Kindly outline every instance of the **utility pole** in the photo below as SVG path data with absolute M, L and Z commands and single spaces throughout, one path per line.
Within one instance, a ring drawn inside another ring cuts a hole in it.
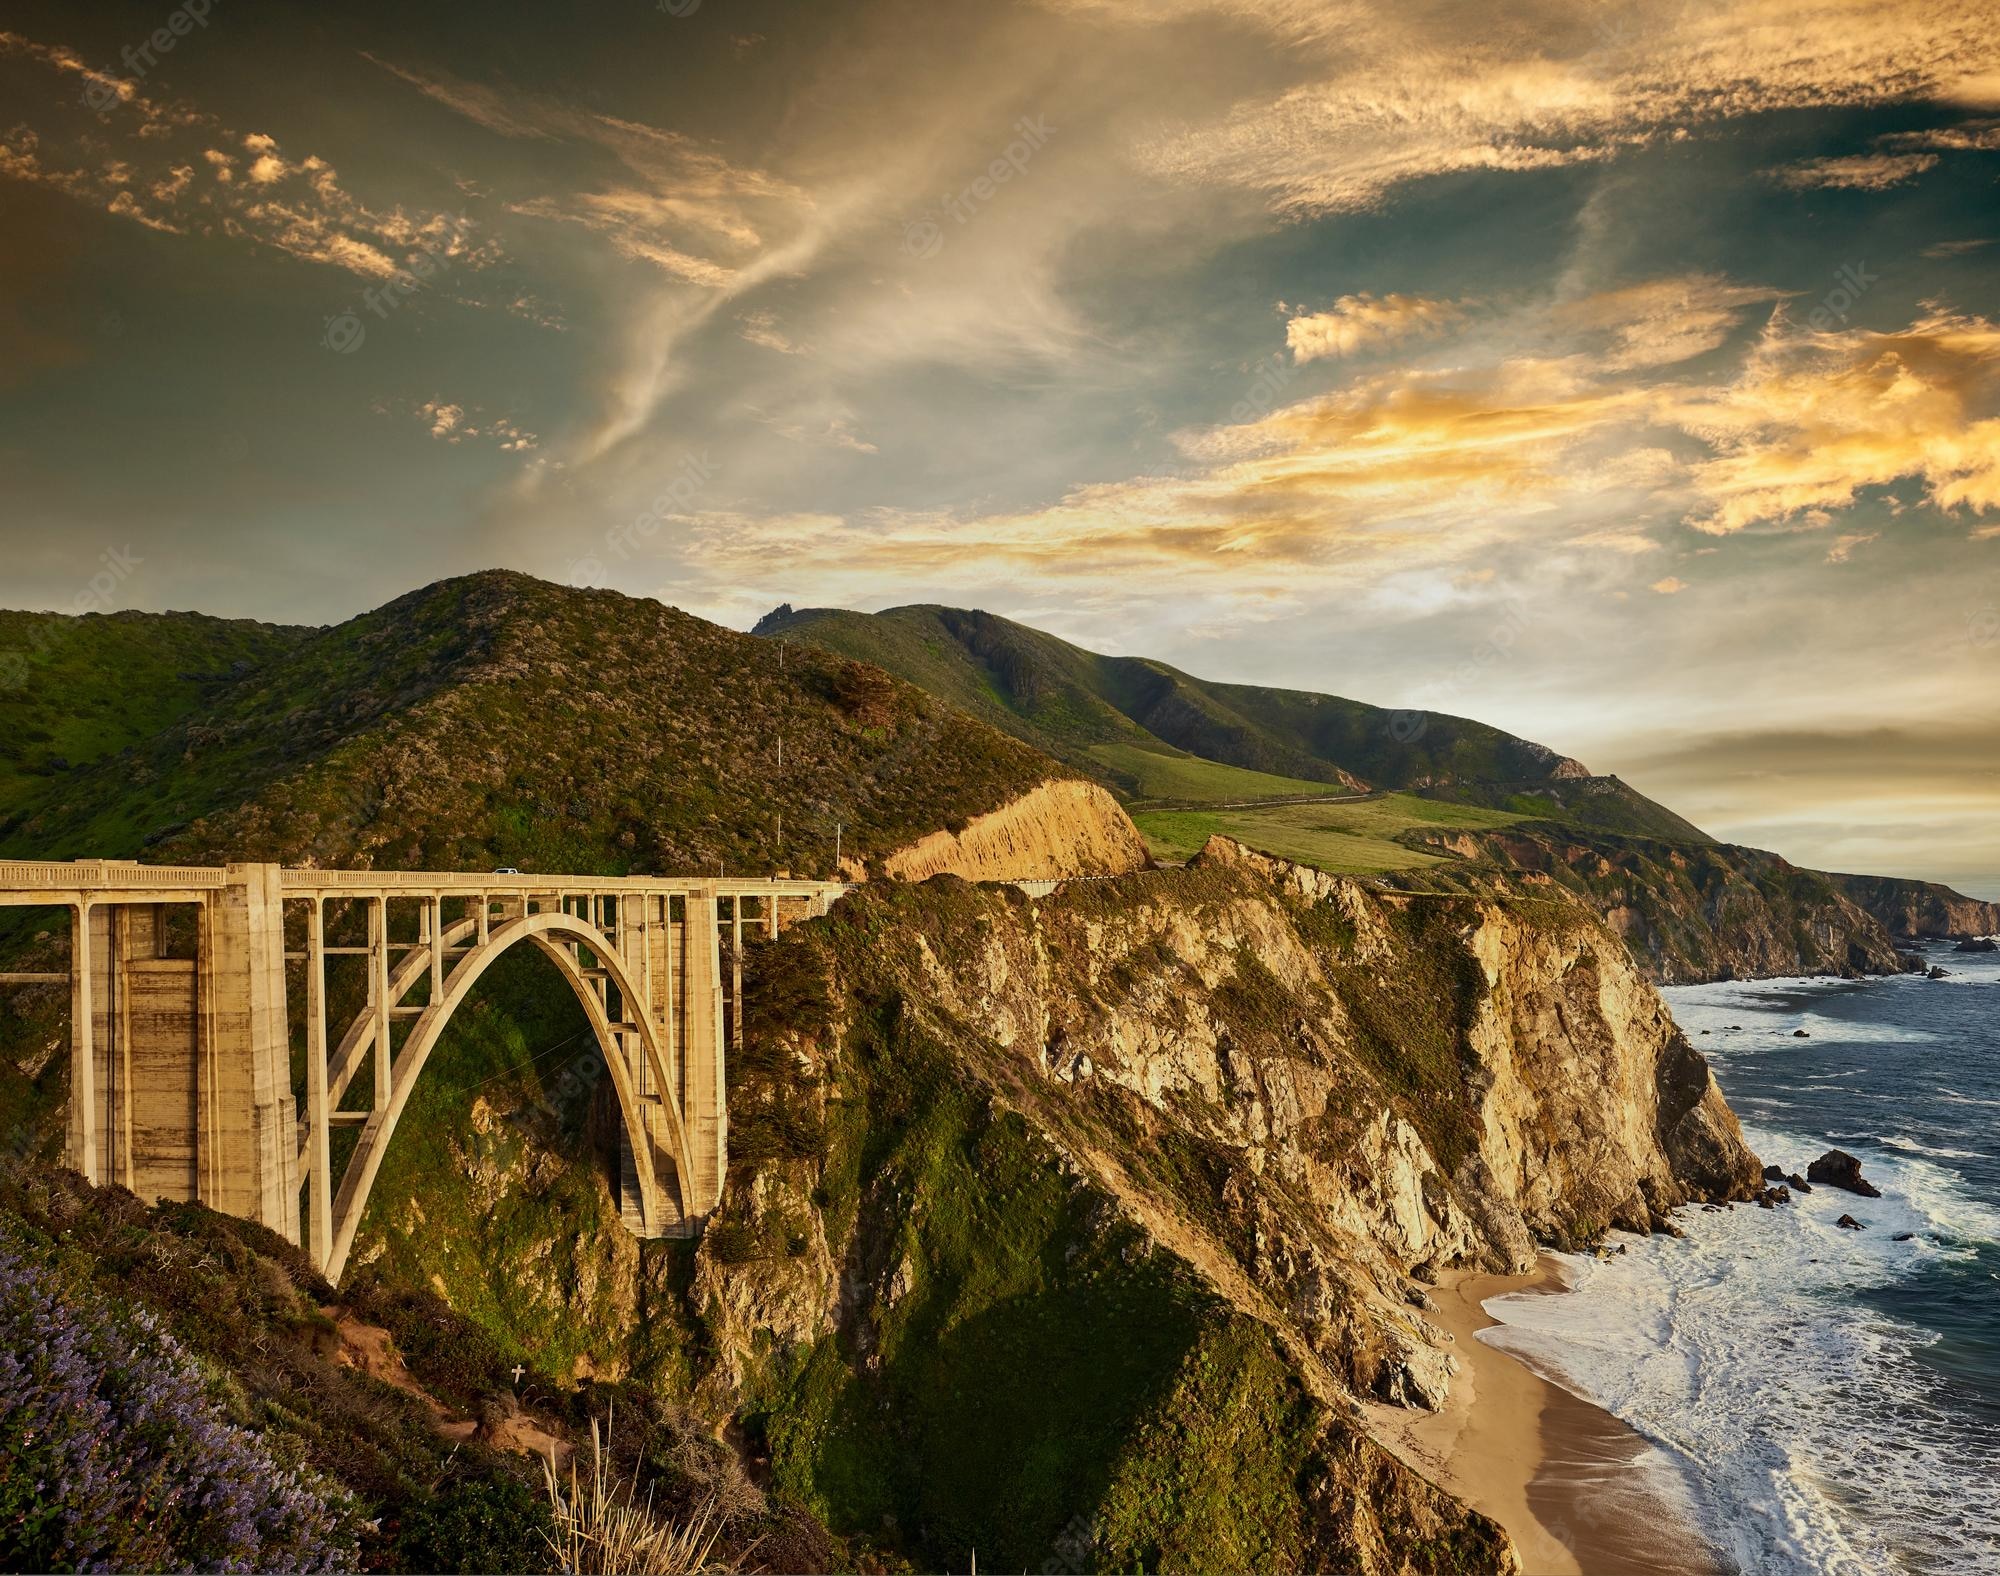
M 836 821 L 836 866 L 834 876 L 836 880 L 840 879 L 842 866 L 841 857 L 842 824 Z

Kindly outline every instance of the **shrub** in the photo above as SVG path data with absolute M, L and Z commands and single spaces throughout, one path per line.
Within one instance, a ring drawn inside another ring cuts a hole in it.
M 120 1318 L 100 1303 L 81 1304 L 53 1272 L 0 1245 L 0 1566 L 27 1570 L 98 1569 L 321 1570 L 353 1566 L 355 1555 L 347 1506 L 327 1504 L 296 1470 L 281 1468 L 256 1436 L 224 1419 L 206 1396 L 198 1371 L 183 1349 L 143 1311 Z
M 404 1570 L 430 1572 L 539 1572 L 548 1569 L 554 1524 L 549 1508 L 524 1479 L 508 1471 L 491 1477 L 464 1477 L 448 1483 L 436 1495 L 404 1512 L 396 1542 L 397 1565 Z

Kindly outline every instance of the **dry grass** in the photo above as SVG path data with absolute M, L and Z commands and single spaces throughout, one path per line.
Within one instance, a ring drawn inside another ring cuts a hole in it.
M 650 1492 L 642 1502 L 637 1494 L 637 1477 L 623 1481 L 615 1472 L 595 1418 L 591 1426 L 591 1458 L 587 1475 L 580 1478 L 576 1458 L 571 1460 L 566 1492 L 552 1459 L 544 1460 L 545 1484 L 556 1529 L 548 1541 L 559 1570 L 577 1576 L 692 1576 L 696 1573 L 734 1571 L 736 1563 L 717 1559 L 715 1552 L 723 1524 L 713 1500 L 686 1522 L 677 1523 L 653 1511 Z

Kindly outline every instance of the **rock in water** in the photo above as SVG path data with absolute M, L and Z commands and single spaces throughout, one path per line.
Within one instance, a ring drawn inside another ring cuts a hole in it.
M 1809 1032 L 1802 1028 L 1793 1031 L 1793 1037 L 1804 1038 L 1810 1037 Z
M 1834 1148 L 1812 1162 L 1807 1171 L 1807 1178 L 1811 1183 L 1828 1185 L 1868 1197 L 1880 1198 L 1880 1191 L 1861 1176 L 1859 1160 L 1844 1152 Z
M 1812 1190 L 1811 1184 L 1804 1178 L 1795 1173 L 1790 1173 L 1784 1179 L 1786 1183 L 1793 1192 L 1809 1194 Z
M 2000 942 L 1991 937 L 1976 937 L 1959 940 L 1954 950 L 1962 953 L 1993 952 L 2000 949 Z
M 1842 1214 L 1836 1222 L 1837 1227 L 1859 1231 L 1864 1229 L 1864 1225 L 1849 1214 Z
M 1785 1175 L 1783 1167 L 1773 1164 L 1763 1167 L 1763 1177 L 1768 1181 L 1782 1180 Z

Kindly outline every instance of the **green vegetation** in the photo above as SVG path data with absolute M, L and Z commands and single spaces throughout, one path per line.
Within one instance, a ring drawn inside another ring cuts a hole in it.
M 279 657 L 304 639 L 308 631 L 189 614 L 149 615 L 134 613 L 74 617 L 0 610 L 0 796 L 0 819 L 53 786 L 50 781 L 148 739 L 214 700 L 243 675 Z
M 1508 813 L 1516 819 L 1544 821 L 1579 832 L 1650 838 L 1679 844 L 1706 845 L 1713 841 L 1697 827 L 1613 777 L 1553 779 L 1536 785 L 1473 783 L 1455 783 L 1426 790 L 1428 796 L 1458 804 L 1481 806 Z
M 836 822 L 849 852 L 867 858 L 989 810 L 1051 775 L 1047 758 L 881 673 L 809 647 L 779 648 L 652 603 L 495 572 L 439 583 L 332 629 L 271 634 L 222 686 L 131 678 L 145 705 L 96 729 L 60 776 L 17 772 L 0 807 L 0 856 L 144 855 L 152 860 L 257 859 L 452 869 L 503 865 L 584 872 L 727 869 L 831 874 Z M 123 657 L 144 671 L 149 652 L 228 642 L 190 615 L 132 615 Z M 0 692 L 0 738 L 54 736 L 41 717 L 61 697 L 34 686 Z M 51 661 L 92 648 L 81 633 L 54 648 Z M 108 693 L 116 668 L 103 665 L 91 683 Z
M 975 1550 L 1001 1568 L 1037 1565 L 1077 1526 L 1087 1527 L 1124 1439 L 1163 1394 L 1214 1306 L 1182 1265 L 1155 1250 L 1061 1169 L 1053 1152 L 1018 1116 L 1001 1110 L 893 1000 L 884 1000 L 858 1031 L 837 1090 L 837 1120 L 822 1188 L 830 1228 L 853 1232 L 855 1270 L 892 1290 L 836 1334 L 774 1366 L 751 1401 L 754 1424 L 767 1438 L 775 1484 L 845 1536 L 890 1543 L 931 1564 L 954 1564 Z
M 387 1149 L 358 1238 L 357 1261 L 390 1285 L 437 1286 L 458 1313 L 491 1334 L 501 1354 L 554 1374 L 635 1369 L 675 1394 L 691 1384 L 688 1322 L 671 1296 L 637 1322 L 629 1288 L 621 1292 L 618 1250 L 632 1251 L 664 1283 L 685 1283 L 693 1244 L 665 1241 L 633 1246 L 624 1235 L 609 1188 L 620 1117 L 586 1018 L 550 963 L 529 948 L 504 956 L 448 1025 Z
M 1316 1472 L 1315 1453 L 1321 1419 L 1263 1330 L 1245 1319 L 1212 1324 L 1188 1353 L 1165 1400 L 1135 1431 L 1120 1456 L 1100 1512 L 1099 1547 L 1104 1569 L 1271 1571 L 1305 1567 L 1309 1518 L 1301 1489 Z
M 1202 810 L 1140 810 L 1133 817 L 1156 859 L 1178 863 L 1192 856 L 1211 835 L 1221 834 L 1266 852 L 1341 874 L 1365 874 L 1421 868 L 1446 863 L 1445 855 L 1428 854 L 1395 839 L 1411 830 L 1481 830 L 1510 825 L 1516 818 L 1510 814 L 1396 793 L 1363 800 Z
M 1127 797 L 1155 794 L 1123 751 L 1196 757 L 1251 772 L 1331 787 L 1410 787 L 1450 781 L 1540 783 L 1560 769 L 1575 769 L 1554 751 L 1474 721 L 1435 713 L 1396 712 L 1325 694 L 1205 681 L 1148 658 L 1103 656 L 990 613 L 917 604 L 870 615 L 831 609 L 778 609 L 759 624 L 755 633 L 824 649 L 881 666 L 961 709 L 1092 775 Z
M 522 1503 L 518 1490 L 534 1486 L 523 1464 L 473 1441 L 456 1444 L 440 1435 L 424 1402 L 339 1361 L 335 1296 L 299 1251 L 263 1229 L 189 1205 L 143 1206 L 127 1192 L 91 1189 L 72 1175 L 0 1160 L 0 1230 L 14 1252 L 30 1257 L 68 1286 L 76 1303 L 169 1337 L 199 1365 L 225 1424 L 251 1432 L 280 1469 L 328 1485 L 352 1498 L 365 1565 L 385 1570 L 541 1569 L 529 1542 L 536 1521 L 508 1526 L 486 1523 L 470 1553 L 451 1539 L 449 1505 L 454 1496 L 470 1495 L 491 1504 Z M 429 1526 L 421 1550 L 405 1550 L 398 1537 L 404 1516 Z M 20 1460 L 0 1461 L 0 1484 Z M 496 1373 L 485 1382 L 504 1393 L 507 1381 Z M 472 1398 L 445 1391 L 455 1403 Z
M 1213 801 L 1308 795 L 1323 796 L 1340 790 L 1323 781 L 1313 781 L 1253 771 L 1181 753 L 1124 744 L 1093 745 L 1087 752 L 1121 780 L 1131 782 L 1133 794 L 1139 799 Z

